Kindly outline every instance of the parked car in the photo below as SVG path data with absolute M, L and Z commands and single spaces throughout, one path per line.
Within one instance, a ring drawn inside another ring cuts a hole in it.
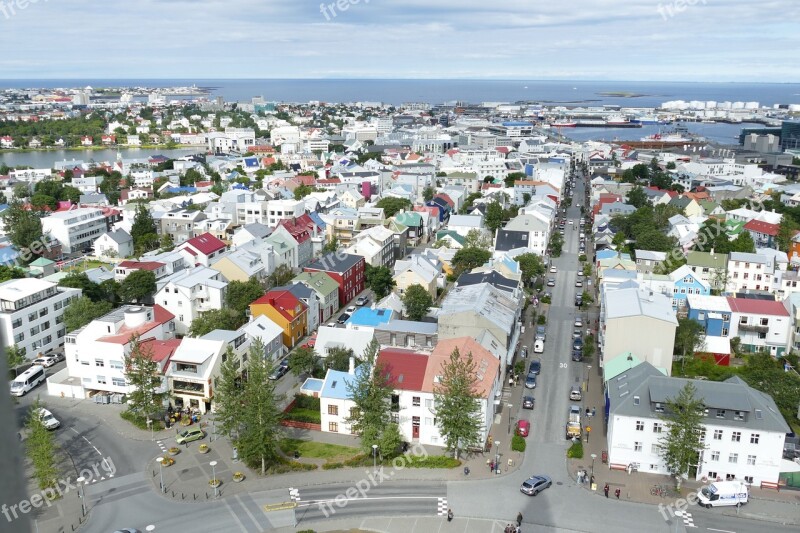
M 535 401 L 533 396 L 524 396 L 522 405 L 523 409 L 534 409 L 534 405 Z
M 582 360 L 583 356 L 582 349 L 583 348 L 573 348 L 572 353 L 572 361 L 577 362 L 583 361 Z
M 345 311 L 346 313 L 350 314 L 354 313 L 357 309 L 357 307 L 355 306 L 348 306 Z
M 63 361 L 65 361 L 65 354 L 62 352 L 54 352 L 50 354 L 47 355 L 52 358 L 55 359 L 56 363 Z
M 550 287 L 554 287 L 556 282 L 555 278 L 549 278 L 547 282 L 547 286 Z
M 582 327 L 583 323 L 582 322 L 581 316 L 580 318 L 579 316 L 575 318 L 574 325 L 576 327 Z
M 575 297 L 575 306 L 580 307 L 582 306 L 583 302 L 582 298 L 580 295 Z
M 577 385 L 573 385 L 570 390 L 569 399 L 572 401 L 580 401 L 582 398 L 582 393 L 580 387 Z
M 528 374 L 525 381 L 525 388 L 533 389 L 536 388 L 536 375 L 534 374 Z
M 573 348 L 582 348 L 583 344 L 583 339 L 580 337 L 578 337 L 573 339 Z
M 523 493 L 530 496 L 535 496 L 539 493 L 552 485 L 552 481 L 550 477 L 545 475 L 534 475 L 521 484 L 520 491 Z
M 369 303 L 369 298 L 366 296 L 361 296 L 357 298 L 356 303 L 359 306 L 363 306 Z
M 544 349 L 544 341 L 542 340 L 536 340 L 534 344 L 534 353 L 543 353 Z
M 523 358 L 527 358 L 528 354 L 528 347 L 526 346 L 522 346 L 521 351 L 521 357 Z
M 583 285 L 581 279 L 577 279 L 575 283 L 575 287 L 582 287 Z
M 277 380 L 284 376 L 289 371 L 289 365 L 288 358 L 283 358 L 274 368 L 273 373 L 269 377 L 270 380 Z
M 60 427 L 60 422 L 55 418 L 51 412 L 43 408 L 38 408 L 37 414 L 44 427 L 49 430 L 53 430 Z
M 544 342 L 546 339 L 546 327 L 543 325 L 539 325 L 536 327 L 535 340 L 541 340 Z
M 537 375 L 540 374 L 541 368 L 541 361 L 537 359 L 535 359 L 531 361 L 529 368 L 529 374 Z
M 522 437 L 528 437 L 530 430 L 530 425 L 529 421 L 525 420 L 518 420 L 516 424 L 515 433 Z
M 575 329 L 572 335 L 573 339 L 581 338 L 582 336 L 582 331 L 579 329 Z
M 48 355 L 49 356 L 43 356 L 35 359 L 33 362 L 34 365 L 40 365 L 44 367 L 48 368 L 56 364 L 57 360 L 53 357 Z
M 176 436 L 176 444 L 183 444 L 197 440 L 203 439 L 205 436 L 205 432 L 198 426 L 194 427 L 190 427 L 180 432 Z
M 552 273 L 557 273 L 557 268 L 554 264 L 552 267 L 551 265 L 549 272 Z
M 339 324 L 343 324 L 349 319 L 351 315 L 345 312 L 346 313 L 343 313 L 338 317 L 337 322 Z

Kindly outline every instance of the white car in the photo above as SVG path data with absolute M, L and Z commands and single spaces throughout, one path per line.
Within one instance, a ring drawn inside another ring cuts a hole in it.
M 348 306 L 345 312 L 349 314 L 351 314 L 355 312 L 357 308 L 355 307 L 357 306 Z
M 575 287 L 582 287 L 582 282 L 579 278 L 575 283 Z
M 534 353 L 543 353 L 544 349 L 544 342 L 541 340 L 536 340 L 534 344 Z
M 552 273 L 557 273 L 557 269 L 556 266 L 551 266 L 549 272 Z
M 44 408 L 40 408 L 37 413 L 39 418 L 46 429 L 51 430 L 58 428 L 60 426 L 60 422 L 55 418 L 51 412 Z
M 580 270 L 577 272 L 577 276 L 580 277 L 581 277 L 585 274 L 582 273 L 584 272 Z
M 576 317 L 574 322 L 574 326 L 579 328 L 583 326 L 582 320 L 580 317 Z
M 568 224 L 572 225 L 573 223 L 574 225 L 574 220 L 570 219 L 568 220 Z
M 37 365 L 41 365 L 46 368 L 53 366 L 57 362 L 57 358 L 52 356 L 43 356 L 33 360 L 33 364 Z

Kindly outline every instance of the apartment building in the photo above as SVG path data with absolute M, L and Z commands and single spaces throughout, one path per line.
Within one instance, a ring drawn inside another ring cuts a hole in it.
M 275 228 L 280 220 L 289 220 L 300 217 L 305 213 L 305 203 L 301 200 L 274 200 L 268 202 L 268 211 L 266 224 L 270 227 Z
M 175 316 L 176 333 L 180 335 L 186 335 L 191 327 L 192 321 L 202 313 L 214 309 L 222 309 L 225 304 L 226 291 L 228 283 L 220 272 L 203 266 L 199 266 L 180 271 L 158 282 L 158 290 L 154 298 L 156 304 L 161 305 Z
M 108 231 L 106 218 L 101 209 L 93 208 L 79 208 L 67 211 L 53 213 L 42 219 L 42 228 L 44 233 L 49 235 L 60 242 L 64 253 L 78 252 L 90 248 L 98 237 Z
M 56 283 L 33 278 L 11 279 L 0 284 L 0 342 L 6 347 L 15 345 L 25 353 L 28 358 L 35 358 L 41 353 L 46 353 L 63 344 L 66 333 L 63 318 L 64 310 L 72 300 L 81 296 L 81 289 L 59 287 Z

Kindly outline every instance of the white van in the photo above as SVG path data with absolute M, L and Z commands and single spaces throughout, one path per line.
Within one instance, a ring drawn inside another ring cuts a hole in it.
M 46 377 L 45 368 L 39 365 L 34 365 L 18 376 L 11 384 L 10 394 L 16 396 L 22 396 L 44 381 Z
M 715 506 L 740 506 L 747 503 L 749 498 L 749 490 L 747 485 L 740 481 L 725 481 L 723 482 L 716 482 L 702 488 L 698 495 L 699 505 L 708 508 Z
M 540 339 L 535 341 L 534 346 L 534 353 L 543 353 L 544 349 L 544 341 Z

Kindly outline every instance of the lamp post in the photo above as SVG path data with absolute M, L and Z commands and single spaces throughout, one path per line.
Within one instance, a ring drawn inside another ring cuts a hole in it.
M 591 468 L 590 483 L 591 483 L 594 478 L 593 474 L 594 468 L 594 463 L 597 456 L 595 453 L 593 453 L 591 454 L 592 462 Z
M 513 405 L 509 403 L 507 404 L 508 412 L 508 431 L 509 435 L 511 431 L 512 418 L 512 414 L 511 409 Z
M 376 461 L 378 445 L 373 443 L 372 447 L 373 455 L 373 471 L 376 472 L 377 470 Z
M 214 480 L 214 498 L 218 498 L 218 485 L 215 474 L 215 466 L 217 465 L 217 461 L 212 461 L 209 463 L 212 468 L 212 480 Z
M 586 388 L 587 393 L 589 390 L 589 374 L 592 367 L 591 365 L 588 365 L 587 368 Z
M 496 451 L 496 455 L 495 464 L 496 472 L 494 473 L 499 473 L 500 469 L 499 464 L 499 451 L 500 441 L 495 441 L 496 447 L 497 445 Z
M 81 504 L 82 516 L 86 516 L 85 494 L 84 493 L 84 482 L 87 480 L 82 476 L 76 479 L 78 487 L 78 495 L 81 500 Z
M 165 488 L 163 478 L 163 467 L 164 457 L 160 456 L 156 458 L 156 460 L 159 464 L 160 482 L 160 489 L 162 493 L 165 492 Z
M 151 430 L 151 441 L 155 440 L 154 439 L 154 431 L 153 420 L 152 420 L 148 418 L 147 417 L 146 424 Z

